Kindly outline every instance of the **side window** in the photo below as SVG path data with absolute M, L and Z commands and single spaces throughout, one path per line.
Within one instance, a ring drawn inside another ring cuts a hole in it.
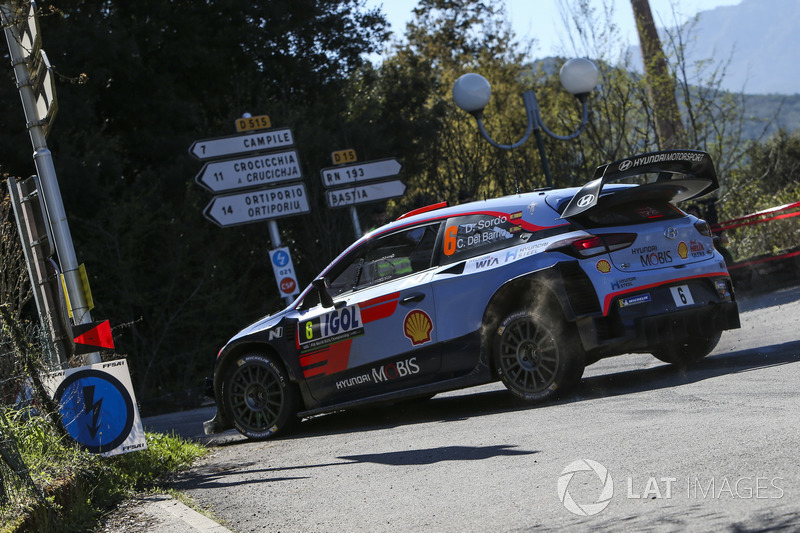
M 532 239 L 532 233 L 521 226 L 521 213 L 476 214 L 451 218 L 446 222 L 442 244 L 442 264 L 448 264 L 501 249 L 525 243 Z
M 347 291 L 359 289 L 405 276 L 430 268 L 439 226 L 439 223 L 411 228 L 378 238 L 360 248 L 334 278 L 330 282 L 329 291 L 333 297 Z

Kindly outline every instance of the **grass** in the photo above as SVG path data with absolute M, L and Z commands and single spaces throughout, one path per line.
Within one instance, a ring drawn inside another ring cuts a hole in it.
M 4 462 L 0 472 L 7 497 L 6 502 L 0 502 L 0 533 L 15 533 L 23 531 L 52 532 L 92 531 L 104 513 L 131 494 L 156 487 L 171 473 L 185 469 L 207 452 L 205 447 L 172 434 L 146 433 L 147 448 L 116 456 L 105 457 L 89 454 L 70 441 L 59 436 L 47 419 L 17 411 L 6 410 L 6 416 L 0 419 L 0 446 L 7 450 L 16 447 L 20 457 L 27 467 L 36 488 L 26 487 Z

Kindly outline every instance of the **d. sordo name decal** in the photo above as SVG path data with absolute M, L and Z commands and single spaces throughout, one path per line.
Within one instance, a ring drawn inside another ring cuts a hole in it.
M 338 309 L 312 319 L 300 321 L 298 331 L 298 343 L 302 349 L 315 348 L 350 338 L 364 333 L 359 306 L 350 306 Z

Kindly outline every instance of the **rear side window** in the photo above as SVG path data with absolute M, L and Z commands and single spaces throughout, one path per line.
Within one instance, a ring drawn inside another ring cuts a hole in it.
M 509 214 L 475 214 L 447 219 L 442 240 L 441 259 L 441 264 L 448 264 L 494 251 L 522 244 L 532 239 L 532 232 L 524 229 L 520 224 L 522 216 L 522 212 Z

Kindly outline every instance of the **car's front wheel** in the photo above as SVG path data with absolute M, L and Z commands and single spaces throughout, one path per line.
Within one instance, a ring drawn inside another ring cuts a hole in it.
M 509 390 L 521 399 L 531 402 L 542 402 L 567 391 L 580 381 L 585 367 L 585 358 L 576 332 L 570 331 L 569 324 L 532 311 L 522 310 L 509 315 L 498 325 L 493 344 L 493 355 L 495 367 L 502 381 Z
M 690 340 L 667 343 L 663 344 L 651 352 L 655 357 L 664 362 L 672 364 L 681 367 L 687 367 L 703 358 L 711 353 L 717 345 L 721 337 L 721 332 L 715 332 L 706 337 L 694 338 Z
M 250 352 L 238 358 L 230 365 L 222 385 L 222 398 L 226 412 L 238 431 L 249 438 L 258 440 L 270 438 L 289 429 L 298 421 L 297 414 L 300 400 L 296 386 L 290 382 L 282 365 L 274 356 L 256 352 Z

